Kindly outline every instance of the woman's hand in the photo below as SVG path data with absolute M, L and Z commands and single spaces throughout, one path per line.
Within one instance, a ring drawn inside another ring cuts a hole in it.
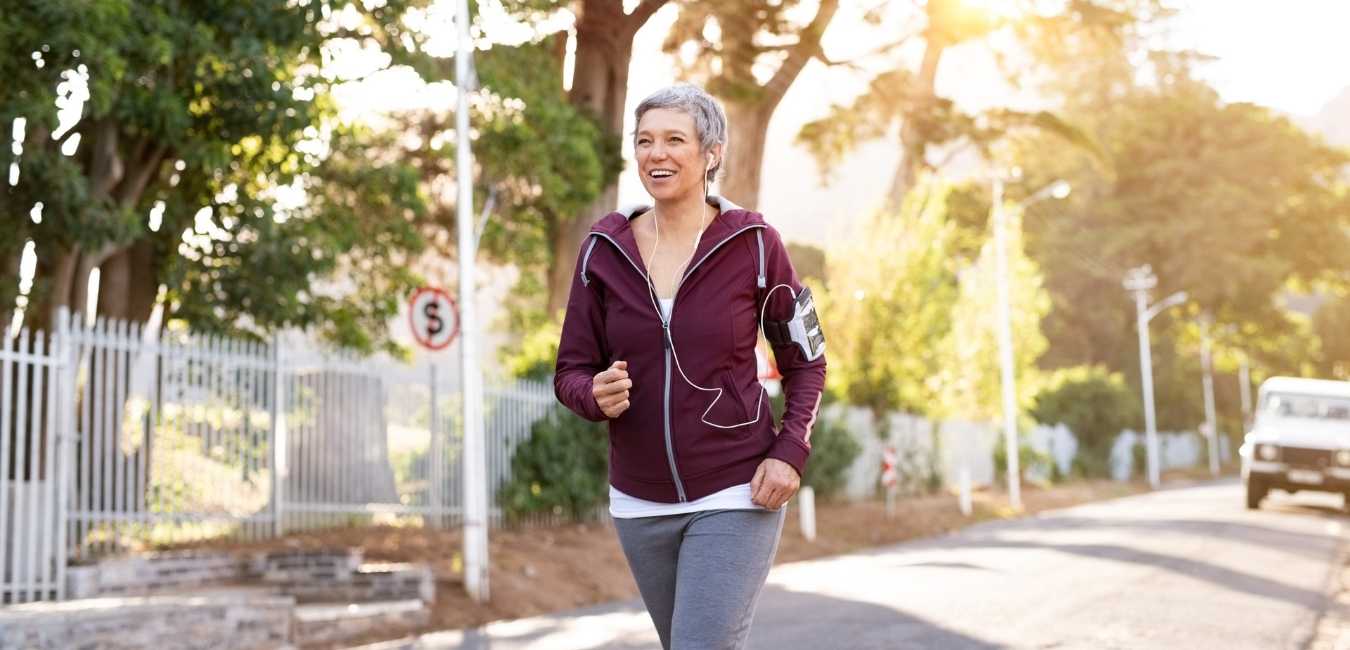
M 794 468 L 786 462 L 773 458 L 766 458 L 759 466 L 751 482 L 752 493 L 751 498 L 753 503 L 770 510 L 779 510 L 800 488 L 800 478 Z
M 629 408 L 629 390 L 632 386 L 632 381 L 629 377 L 626 361 L 615 361 L 608 369 L 599 373 L 594 376 L 592 393 L 598 405 L 605 416 L 611 419 L 616 418 Z

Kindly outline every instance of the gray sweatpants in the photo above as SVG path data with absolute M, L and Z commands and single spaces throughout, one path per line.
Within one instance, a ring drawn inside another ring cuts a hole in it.
M 751 510 L 714 510 L 678 515 L 613 520 L 618 536 L 645 605 L 655 625 L 663 647 L 667 650 L 739 650 L 746 644 L 757 601 L 777 550 L 786 511 L 785 507 L 777 511 Z

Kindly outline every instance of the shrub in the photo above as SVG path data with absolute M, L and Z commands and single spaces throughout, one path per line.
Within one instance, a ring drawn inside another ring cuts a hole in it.
M 498 501 L 508 519 L 515 521 L 528 514 L 551 513 L 579 520 L 607 499 L 607 464 L 608 444 L 605 425 L 584 420 L 558 404 L 547 415 L 532 425 L 530 438 L 517 446 L 513 453 L 511 478 L 502 487 L 498 495 Z
M 802 484 L 811 486 L 819 498 L 826 499 L 835 496 L 843 489 L 847 480 L 847 472 L 861 451 L 861 447 L 847 427 L 831 418 L 819 418 L 815 424 L 811 437 L 812 450 L 802 480 Z
M 1054 460 L 1049 453 L 1038 450 L 1023 442 L 1019 447 L 1018 461 L 1019 479 L 1025 479 L 1028 473 L 1034 469 L 1040 475 L 1048 477 L 1051 483 L 1058 479 Z M 1007 445 L 1001 436 L 994 446 L 994 459 L 995 479 L 999 484 L 1007 481 Z
M 1081 366 L 1055 371 L 1046 387 L 1036 397 L 1030 414 L 1039 422 L 1046 425 L 1064 424 L 1072 431 L 1078 443 L 1078 449 L 1074 461 L 1075 470 L 1082 475 L 1092 477 L 1110 477 L 1110 450 L 1119 433 L 1133 424 L 1138 413 L 1138 402 L 1133 393 L 1126 385 L 1121 375 L 1096 366 Z

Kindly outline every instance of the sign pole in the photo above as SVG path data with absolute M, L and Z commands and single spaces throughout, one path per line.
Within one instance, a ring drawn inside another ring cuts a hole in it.
M 481 603 L 489 600 L 488 548 L 485 447 L 482 414 L 483 393 L 481 371 L 478 365 L 478 327 L 475 304 L 476 267 L 475 262 L 476 238 L 474 230 L 473 197 L 473 160 L 469 137 L 470 59 L 473 47 L 470 30 L 470 14 L 467 0 L 459 0 L 457 16 L 457 45 L 455 82 L 457 93 L 456 127 L 457 141 L 457 228 L 462 341 L 461 350 L 462 378 L 464 490 L 464 565 L 466 590 L 474 601 Z

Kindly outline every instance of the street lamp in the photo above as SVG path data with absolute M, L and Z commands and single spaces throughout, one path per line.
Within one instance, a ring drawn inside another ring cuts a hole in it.
M 1166 309 L 1184 303 L 1187 299 L 1187 293 L 1183 291 L 1172 294 L 1157 304 L 1148 307 L 1149 290 L 1157 286 L 1157 278 L 1148 264 L 1129 270 L 1124 281 L 1124 288 L 1135 293 L 1141 364 L 1141 374 L 1145 415 L 1148 472 L 1150 485 L 1156 489 L 1160 483 L 1160 468 L 1153 389 L 1151 350 L 1148 323 L 1157 315 Z
M 1220 474 L 1217 422 L 1214 392 L 1213 375 L 1213 362 L 1211 328 L 1213 324 L 1213 317 L 1206 311 L 1200 318 L 1201 332 L 1201 357 L 1203 377 L 1203 398 L 1206 421 L 1205 426 L 1209 452 L 1209 465 L 1212 475 L 1216 477 Z
M 1010 275 L 1008 265 L 1006 214 L 1004 208 L 1004 190 L 1003 177 L 995 175 L 993 183 L 993 193 L 991 209 L 996 239 L 997 288 L 1000 313 L 997 335 L 1000 350 L 1006 455 L 1010 506 L 1019 511 L 1022 507 L 1020 496 L 1020 478 L 1014 362 L 1012 339 L 1012 317 L 1010 299 Z M 1021 203 L 1025 207 L 1047 198 L 1063 199 L 1069 195 L 1071 187 L 1067 181 L 1057 180 L 1038 191 Z

